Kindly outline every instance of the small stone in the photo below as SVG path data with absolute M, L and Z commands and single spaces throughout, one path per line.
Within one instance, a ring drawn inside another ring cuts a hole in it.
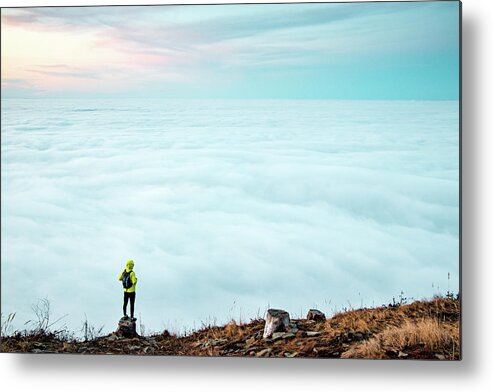
M 293 358 L 297 356 L 298 354 L 298 352 L 290 353 L 286 352 L 285 354 L 284 352 L 284 356 L 288 358 Z
M 307 331 L 306 334 L 307 337 L 311 337 L 320 336 L 321 334 L 321 332 L 313 331 Z
M 227 343 L 227 339 L 214 339 L 210 341 L 210 343 L 212 346 L 216 346 L 221 345 L 225 343 Z
M 444 360 L 446 359 L 444 355 L 440 354 L 435 354 L 435 357 L 440 360 Z
M 272 350 L 271 348 L 267 348 L 262 350 L 256 354 L 257 357 L 261 357 L 269 354 Z
M 281 339 L 285 333 L 283 332 L 276 332 L 272 334 L 272 340 L 275 341 Z
M 290 339 L 295 337 L 296 335 L 294 333 L 288 332 L 290 333 L 284 333 L 282 336 L 283 339 Z
M 401 351 L 399 351 L 398 356 L 400 358 L 404 358 L 408 356 L 408 354 Z

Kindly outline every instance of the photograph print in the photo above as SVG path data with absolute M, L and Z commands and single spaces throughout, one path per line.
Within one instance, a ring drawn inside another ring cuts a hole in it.
M 268 3 L 234 4 L 3 7 L 1 13 L 1 352 L 6 353 L 276 358 L 375 359 L 452 361 L 461 359 L 460 80 L 461 3 L 457 1 Z

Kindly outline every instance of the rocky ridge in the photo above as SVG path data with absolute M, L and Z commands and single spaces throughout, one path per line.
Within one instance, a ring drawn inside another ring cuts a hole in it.
M 312 357 L 325 358 L 358 358 L 460 360 L 459 324 L 460 314 L 459 300 L 447 298 L 436 298 L 430 301 L 418 301 L 408 305 L 388 306 L 372 309 L 359 309 L 339 313 L 328 319 L 318 310 L 312 308 L 304 319 L 290 319 L 287 312 L 280 310 L 269 311 L 265 320 L 256 319 L 242 325 L 233 321 L 223 326 L 209 326 L 185 336 L 176 336 L 167 331 L 149 336 L 139 336 L 129 320 L 120 320 L 118 329 L 109 335 L 86 341 L 79 341 L 64 337 L 57 333 L 44 332 L 32 333 L 16 333 L 11 336 L 2 337 L 1 352 L 108 354 L 199 356 L 274 357 L 291 358 Z M 277 325 L 269 324 L 270 318 L 279 316 L 284 318 Z

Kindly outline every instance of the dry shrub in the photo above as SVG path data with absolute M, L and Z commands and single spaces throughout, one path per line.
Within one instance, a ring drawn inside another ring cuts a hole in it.
M 408 321 L 405 322 L 401 328 L 392 328 L 382 334 L 383 344 L 387 347 L 400 349 L 407 346 L 412 346 L 418 344 L 422 344 L 431 350 L 435 350 L 442 347 L 446 347 L 454 343 L 456 337 L 458 342 L 458 330 L 456 336 L 454 336 L 453 331 L 446 329 L 445 325 L 441 324 L 436 319 L 424 319 L 416 323 Z
M 385 358 L 385 352 L 382 348 L 380 340 L 377 338 L 373 338 L 356 346 L 341 354 L 341 358 L 365 358 L 378 359 Z
M 224 328 L 224 332 L 226 336 L 226 337 L 230 338 L 235 337 L 242 337 L 244 334 L 243 328 L 237 324 L 235 320 L 231 320 Z
M 340 312 L 336 314 L 330 319 L 326 320 L 325 323 L 326 329 L 332 328 L 332 329 L 336 327 L 342 329 L 348 329 L 352 328 L 355 320 L 358 319 L 357 311 L 349 311 L 345 313 Z
M 372 331 L 373 333 L 377 333 L 381 331 L 386 327 L 390 325 L 398 325 L 404 320 L 405 316 L 403 312 L 399 309 L 378 308 L 376 309 L 360 309 L 334 315 L 331 319 L 327 320 L 325 324 L 325 330 L 328 332 L 340 332 L 349 330 L 353 330 L 356 332 L 361 332 Z
M 459 347 L 459 335 L 458 326 L 452 326 L 440 323 L 435 319 L 427 318 L 417 322 L 405 321 L 398 327 L 393 326 L 386 329 L 368 341 L 361 343 L 342 354 L 341 357 L 346 358 L 384 358 L 388 351 L 398 352 L 412 346 L 421 345 L 425 348 L 435 351 L 442 350 L 447 350 L 451 347 Z
M 458 321 L 460 310 L 460 302 L 446 298 L 438 297 L 430 301 L 416 301 L 412 304 L 395 307 L 382 307 L 371 309 L 360 309 L 336 314 L 325 323 L 325 331 L 332 336 L 336 336 L 342 332 L 349 330 L 360 332 L 370 331 L 375 335 L 383 331 L 390 326 L 399 327 L 403 324 L 405 320 L 414 319 L 433 318 L 442 322 L 454 322 Z

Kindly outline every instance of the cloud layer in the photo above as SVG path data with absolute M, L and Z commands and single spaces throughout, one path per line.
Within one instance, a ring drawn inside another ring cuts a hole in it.
M 121 313 L 121 286 L 116 280 L 127 259 L 135 259 L 138 279 L 137 311 L 150 330 L 194 328 L 216 316 L 219 323 L 233 317 L 247 319 L 271 306 L 285 309 L 298 316 L 314 305 L 329 313 L 344 306 L 380 305 L 401 292 L 419 299 L 436 291 L 457 290 L 459 277 L 458 228 L 458 102 L 399 102 L 132 100 L 107 100 L 6 100 L 2 105 L 2 312 L 17 311 L 19 322 L 31 318 L 30 306 L 37 298 L 48 297 L 56 314 L 69 314 L 69 325 L 76 329 L 86 314 L 90 322 L 112 329 Z

